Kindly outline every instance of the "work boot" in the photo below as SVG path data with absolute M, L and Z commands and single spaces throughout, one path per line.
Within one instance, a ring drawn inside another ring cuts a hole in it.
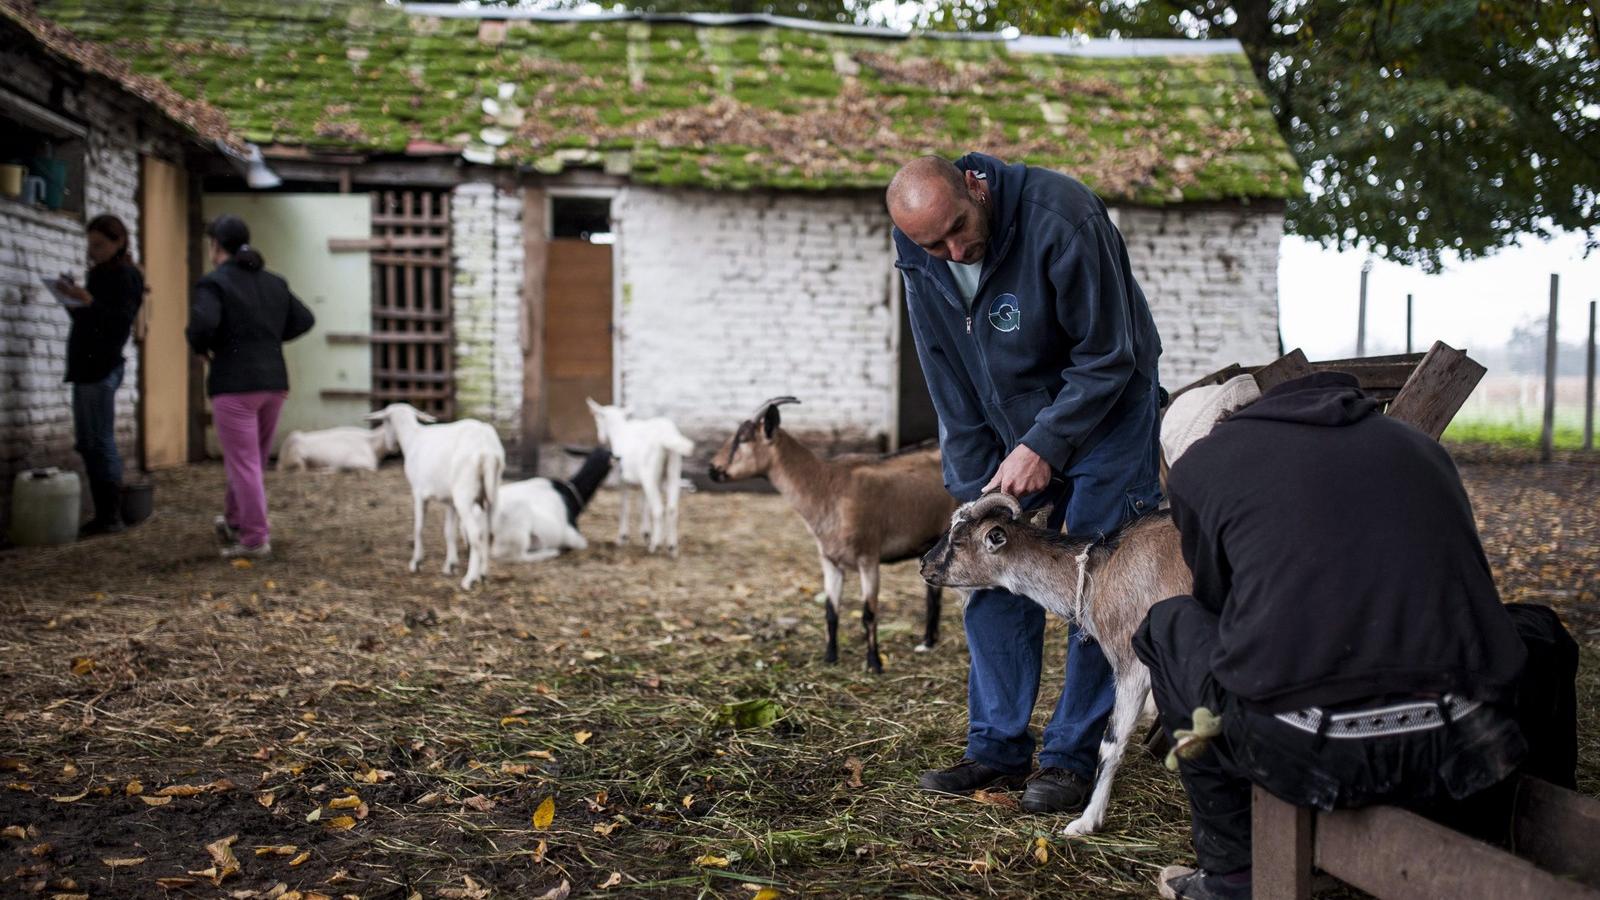
M 1251 870 L 1247 868 L 1224 875 L 1186 867 L 1173 865 L 1164 868 L 1157 879 L 1159 896 L 1165 900 L 1250 900 L 1252 891 L 1251 880 Z
M 994 787 L 1005 789 L 1013 789 L 1020 786 L 1026 780 L 1024 775 L 1007 773 L 990 767 L 972 759 L 963 759 L 959 764 L 943 769 L 926 771 L 919 776 L 918 784 L 921 789 L 931 792 L 962 795 L 969 794 L 976 790 Z
M 91 520 L 80 527 L 79 538 L 98 535 L 119 533 L 124 530 L 120 512 L 121 485 L 115 482 L 90 480 L 90 492 L 95 512 Z
M 1058 767 L 1045 767 L 1029 779 L 1020 801 L 1021 808 L 1034 813 L 1081 813 L 1087 805 L 1091 792 L 1091 784 L 1068 770 Z

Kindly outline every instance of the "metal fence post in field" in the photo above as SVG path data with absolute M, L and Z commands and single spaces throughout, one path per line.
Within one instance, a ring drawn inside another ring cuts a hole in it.
M 1557 326 L 1559 283 L 1559 275 L 1553 272 L 1550 277 L 1550 297 L 1547 330 L 1545 370 L 1545 388 L 1540 458 L 1543 463 L 1552 460 L 1553 450 L 1555 398 L 1558 347 L 1557 340 Z
M 1589 322 L 1586 359 L 1585 417 L 1583 449 L 1587 451 L 1593 450 L 1595 403 L 1596 369 L 1596 301 L 1591 300 L 1589 304 Z
M 1413 352 L 1413 295 L 1409 293 L 1406 296 L 1406 336 L 1405 351 L 1408 355 Z

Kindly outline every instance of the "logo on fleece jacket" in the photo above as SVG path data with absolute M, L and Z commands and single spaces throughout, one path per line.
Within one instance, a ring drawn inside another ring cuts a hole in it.
M 1001 293 L 991 303 L 988 315 L 989 322 L 997 330 L 1003 332 L 1014 332 L 1021 328 L 1022 316 L 1018 299 L 1012 293 Z

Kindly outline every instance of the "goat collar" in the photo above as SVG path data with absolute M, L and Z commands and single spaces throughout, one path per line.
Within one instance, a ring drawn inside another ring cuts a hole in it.
M 1089 593 L 1092 588 L 1092 579 L 1089 574 L 1089 564 L 1093 550 L 1105 542 L 1105 536 L 1100 534 L 1086 544 L 1076 557 L 1078 568 L 1077 588 L 1073 603 L 1073 618 L 1085 640 L 1089 637 L 1086 614 L 1089 607 Z

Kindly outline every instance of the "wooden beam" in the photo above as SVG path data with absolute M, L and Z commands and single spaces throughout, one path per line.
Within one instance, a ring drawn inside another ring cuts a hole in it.
M 1388 407 L 1388 414 L 1415 427 L 1437 440 L 1487 371 L 1463 352 L 1436 341 Z
M 1252 892 L 1254 896 L 1287 900 L 1310 900 L 1315 824 L 1313 810 L 1296 807 L 1279 799 L 1258 785 L 1252 787 Z
M 1341 810 L 1317 815 L 1315 838 L 1315 866 L 1372 895 L 1390 900 L 1431 900 L 1444 897 L 1460 900 L 1499 900 L 1503 898 L 1539 898 L 1543 900 L 1600 900 L 1600 892 L 1544 870 L 1503 850 L 1396 807 L 1379 806 L 1356 810 Z M 1279 896 L 1257 887 L 1257 896 Z
M 1600 832 L 1600 801 L 1532 777 L 1522 776 L 1516 787 L 1513 827 L 1513 848 L 1517 854 L 1549 872 L 1578 880 L 1594 888 L 1600 888 L 1600 856 L 1592 842 Z
M 189 358 L 188 387 L 189 419 L 187 457 L 190 462 L 200 462 L 207 458 L 206 435 L 211 419 L 207 403 L 206 385 L 206 363 L 200 355 L 191 353 Z M 191 172 L 188 190 L 188 258 L 191 284 L 198 281 L 206 271 L 206 242 L 204 237 L 203 192 L 203 180 L 199 174 Z
M 351 332 L 324 332 L 325 341 L 329 344 L 338 345 L 366 344 L 370 342 L 370 337 L 367 333 Z
M 1273 387 L 1300 377 L 1312 374 L 1313 371 L 1302 349 L 1296 348 L 1273 362 L 1255 371 L 1254 378 L 1260 391 L 1264 393 Z
M 547 407 L 544 391 L 544 372 L 545 360 L 544 341 L 546 301 L 545 290 L 548 260 L 547 194 L 541 187 L 527 187 L 522 190 L 523 275 L 521 313 L 519 320 L 523 369 L 522 386 L 520 456 L 523 470 L 531 474 L 537 471 Z
M 329 252 L 361 252 L 391 250 L 443 249 L 451 247 L 448 235 L 417 235 L 415 236 L 382 236 L 367 238 L 330 238 L 328 242 Z

